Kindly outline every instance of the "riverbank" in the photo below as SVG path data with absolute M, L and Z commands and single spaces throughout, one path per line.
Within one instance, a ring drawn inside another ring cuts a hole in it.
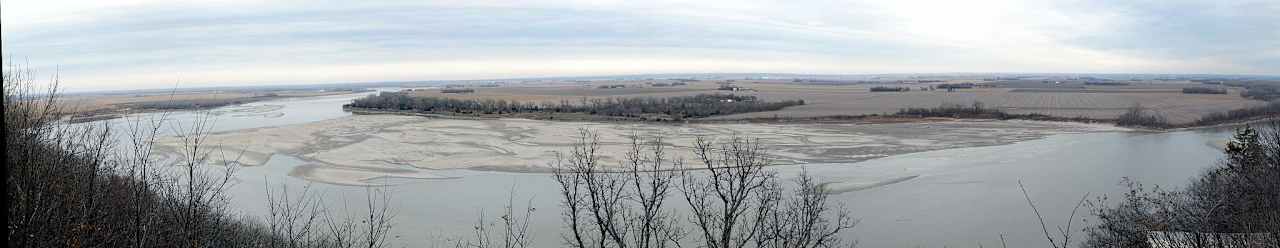
M 67 109 L 65 116 L 67 123 L 80 123 L 116 119 L 132 114 L 140 114 L 164 112 L 209 110 L 223 107 L 250 103 L 294 98 L 315 97 L 360 93 L 369 91 L 307 91 L 303 92 L 281 92 L 260 94 L 254 93 L 234 93 L 203 95 L 193 95 L 189 93 L 170 96 L 163 95 L 143 96 L 88 96 L 70 99 L 71 104 L 63 107 Z
M 675 121 L 593 115 L 578 113 L 528 113 L 480 114 L 426 113 L 408 110 L 390 110 L 363 108 L 344 106 L 343 110 L 359 115 L 398 115 L 465 120 L 523 119 L 549 121 L 574 122 L 607 122 L 661 124 L 741 124 L 745 123 L 764 124 L 814 124 L 833 123 L 856 124 L 880 124 L 948 121 L 961 120 L 1014 120 L 1116 125 L 1118 119 L 1105 119 L 1082 117 L 1064 117 L 1039 114 L 1007 114 L 1002 112 L 998 115 L 953 115 L 946 117 L 899 114 L 839 115 L 804 117 L 753 117 L 731 118 L 704 118 Z M 1237 120 L 1215 122 L 1203 124 L 1197 123 L 1169 124 L 1159 127 L 1135 126 L 1122 126 L 1130 129 L 1155 132 L 1176 131 L 1237 125 L 1274 120 L 1280 120 L 1280 116 L 1256 116 Z

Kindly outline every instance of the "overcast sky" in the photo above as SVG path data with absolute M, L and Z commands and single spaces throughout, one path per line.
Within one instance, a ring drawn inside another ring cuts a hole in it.
M 3 4 L 3 53 L 46 74 L 59 73 L 65 87 L 73 90 L 151 88 L 189 86 L 459 79 L 661 73 L 759 72 L 845 74 L 885 73 L 992 72 L 1168 73 L 1280 74 L 1280 0 L 1038 1 L 925 1 L 911 0 L 839 1 L 574 1 L 416 1 L 369 3 L 309 1 L 113 1 L 1 0 Z

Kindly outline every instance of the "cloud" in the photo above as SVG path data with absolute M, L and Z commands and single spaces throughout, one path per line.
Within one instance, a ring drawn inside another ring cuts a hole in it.
M 1276 3 L 1264 1 L 1210 2 L 972 1 L 950 2 L 908 0 L 900 1 L 644 1 L 471 1 L 350 3 L 346 2 L 260 2 L 215 1 L 192 3 L 145 1 L 66 3 L 60 1 L 4 2 L 4 53 L 30 58 L 36 69 L 57 67 L 69 87 L 98 88 L 166 87 L 178 80 L 190 85 L 448 79 L 632 73 L 712 72 L 868 73 L 903 72 L 1041 72 L 1280 73 L 1276 49 L 1280 40 Z

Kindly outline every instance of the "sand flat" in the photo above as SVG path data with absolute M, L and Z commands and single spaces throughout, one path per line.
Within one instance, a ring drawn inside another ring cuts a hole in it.
M 628 123 L 562 122 L 513 119 L 467 120 L 388 115 L 358 115 L 310 123 L 212 133 L 208 140 L 222 149 L 247 154 L 240 163 L 251 166 L 262 165 L 273 155 L 285 155 L 302 159 L 309 164 L 293 169 L 292 175 L 314 181 L 343 184 L 360 184 L 370 179 L 386 177 L 419 178 L 446 178 L 435 174 L 433 170 L 468 169 L 522 172 L 548 172 L 557 152 L 567 151 L 575 142 L 580 129 L 592 130 L 600 136 L 602 157 L 606 165 L 618 165 L 629 144 L 630 135 L 662 135 L 668 144 L 675 146 L 670 155 L 696 165 L 688 148 L 697 137 L 725 138 L 736 135 L 758 139 L 778 164 L 857 162 L 891 155 L 952 148 L 997 145 L 1039 138 L 1054 134 L 1124 130 L 1105 125 L 1053 122 L 968 120 L 885 124 L 698 124 L 679 125 Z M 157 142 L 159 152 L 174 151 L 182 145 L 181 140 L 169 136 Z

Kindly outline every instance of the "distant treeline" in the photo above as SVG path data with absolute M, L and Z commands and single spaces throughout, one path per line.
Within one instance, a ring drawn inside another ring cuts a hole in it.
M 978 118 L 1001 119 L 1012 119 L 1020 116 L 1007 113 L 1001 110 L 993 108 L 988 108 L 981 102 L 974 102 L 968 106 L 957 104 L 944 104 L 937 107 L 927 108 L 905 108 L 898 111 L 896 115 L 922 117 L 938 117 L 961 118 Z
M 1227 90 L 1224 88 L 1220 88 L 1198 87 L 1189 87 L 1187 88 L 1183 88 L 1182 91 L 1185 94 L 1227 94 Z
M 677 81 L 679 82 L 665 83 L 655 83 L 651 84 L 651 86 L 656 87 L 666 87 L 683 86 L 687 85 L 687 83 Z
M 1261 106 L 1238 109 L 1225 112 L 1218 112 L 1205 115 L 1196 122 L 1197 125 L 1212 125 L 1226 123 L 1234 121 L 1266 117 L 1273 117 L 1280 116 L 1280 102 L 1270 102 L 1265 105 Z
M 466 88 L 447 88 L 441 90 L 441 93 L 452 94 L 457 94 L 474 93 L 475 91 L 474 89 Z
M 1158 128 L 1169 128 L 1175 126 L 1168 123 L 1164 117 L 1147 110 L 1139 105 L 1135 105 L 1115 120 L 1110 120 L 1081 117 L 1062 117 L 1036 113 L 1020 114 L 1009 113 L 999 109 L 986 107 L 982 102 L 974 102 L 970 105 L 952 104 L 945 104 L 930 108 L 903 108 L 894 115 L 910 117 L 934 117 L 980 119 L 995 119 L 1006 120 L 1011 119 L 1084 122 L 1112 122 L 1119 126 Z
M 279 96 L 271 92 L 270 94 L 257 96 L 249 98 L 208 99 L 197 99 L 179 100 L 161 101 L 147 102 L 131 103 L 123 104 L 131 108 L 151 110 L 181 110 L 206 109 L 246 103 L 258 100 L 261 98 L 271 98 Z
M 583 99 L 577 102 L 568 101 L 535 103 L 492 99 L 474 100 L 413 96 L 396 92 L 383 92 L 383 93 L 355 100 L 344 107 L 444 114 L 504 114 L 527 113 L 576 113 L 605 116 L 635 118 L 646 120 L 676 120 L 742 113 L 778 110 L 789 106 L 804 105 L 804 100 L 793 100 L 770 102 L 761 100 L 754 96 L 726 94 L 701 94 L 693 96 L 681 96 L 664 98 L 644 97 Z
M 878 86 L 870 88 L 870 92 L 903 92 L 910 91 L 910 88 L 906 87 L 893 87 L 881 86 Z
M 955 83 L 953 84 L 940 84 L 936 85 L 936 88 L 943 89 L 968 89 L 975 88 L 977 84 L 971 83 Z
M 930 108 L 905 108 L 898 111 L 895 116 L 918 117 L 973 118 L 982 119 L 1013 119 L 1086 122 L 1111 122 L 1118 126 L 1153 128 L 1161 129 L 1204 126 L 1268 118 L 1280 117 L 1280 102 L 1270 102 L 1266 105 L 1232 110 L 1207 114 L 1195 122 L 1175 124 L 1169 123 L 1163 115 L 1136 104 L 1115 119 L 1098 119 L 1082 117 L 1059 117 L 1036 113 L 1022 114 L 1014 114 L 1005 112 L 997 108 L 988 108 L 981 102 L 975 102 L 970 105 L 946 104 Z
M 1083 84 L 1087 85 L 1098 86 L 1126 86 L 1131 84 L 1126 82 L 1125 82 L 1103 81 L 1087 81 Z
M 1229 86 L 1244 87 L 1246 90 L 1241 93 L 1242 97 L 1259 100 L 1268 101 L 1280 99 L 1280 82 L 1274 81 L 1227 81 L 1222 83 Z

